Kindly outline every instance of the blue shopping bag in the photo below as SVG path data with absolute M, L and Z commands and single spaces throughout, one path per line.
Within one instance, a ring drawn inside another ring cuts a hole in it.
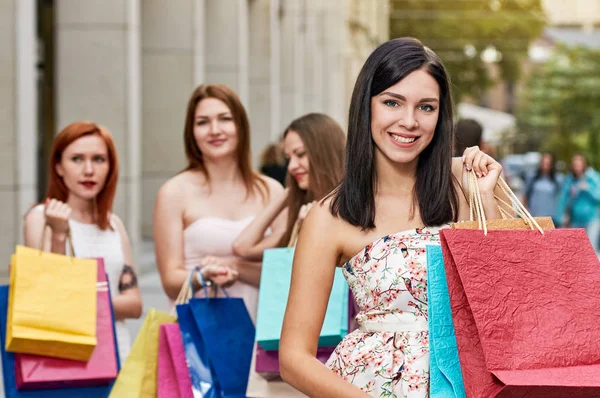
M 265 350 L 278 350 L 284 315 L 286 309 L 291 282 L 292 266 L 294 254 L 294 248 L 277 248 L 269 249 L 264 252 L 259 294 L 257 324 L 256 329 L 256 342 Z M 318 342 L 318 347 L 336 347 L 348 333 L 349 288 L 340 268 L 336 268 L 334 280 L 323 325 Z
M 457 342 L 452 317 L 452 312 L 450 304 L 450 299 L 446 277 L 441 246 L 428 245 L 426 249 L 427 260 L 428 290 L 428 316 L 430 339 L 430 397 L 435 398 L 462 398 L 466 396 L 459 359 Z
M 225 398 L 246 397 L 246 393 L 255 337 L 255 328 L 242 298 L 229 298 L 223 288 L 226 298 L 210 298 L 208 294 L 203 298 L 194 298 L 189 301 L 189 307 L 204 343 L 212 369 Z
M 215 377 L 208 358 L 208 352 L 205 343 L 195 322 L 194 317 L 189 304 L 183 304 L 176 307 L 178 322 L 182 336 L 186 360 L 191 379 L 194 397 L 211 398 L 222 398 L 222 393 Z
M 8 298 L 9 286 L 0 286 L 0 335 L 2 366 L 5 394 L 6 398 L 39 398 L 70 397 L 103 398 L 107 398 L 112 388 L 112 384 L 108 386 L 63 388 L 53 389 L 27 390 L 18 391 L 16 387 L 15 370 L 15 358 L 14 353 L 7 352 L 5 348 L 7 316 Z M 117 357 L 117 363 L 119 365 L 118 350 L 115 350 Z

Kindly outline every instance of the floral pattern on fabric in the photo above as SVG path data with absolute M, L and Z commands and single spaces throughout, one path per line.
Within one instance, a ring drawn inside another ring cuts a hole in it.
M 382 237 L 365 248 L 344 265 L 343 272 L 360 310 L 356 318 L 358 324 L 387 323 L 406 325 L 408 330 L 415 325 L 427 325 L 427 268 L 425 251 L 426 245 L 439 244 L 439 228 L 424 228 L 400 232 Z M 421 330 L 390 332 L 365 332 L 357 330 L 348 335 L 337 347 L 327 362 L 328 367 L 346 380 L 374 397 L 411 398 L 425 398 L 429 396 L 429 333 L 426 326 Z

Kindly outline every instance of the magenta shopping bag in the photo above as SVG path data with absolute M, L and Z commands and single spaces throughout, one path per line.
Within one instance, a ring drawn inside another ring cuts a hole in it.
M 193 398 L 191 381 L 187 366 L 181 332 L 178 324 L 164 324 L 160 326 L 157 378 L 157 398 Z

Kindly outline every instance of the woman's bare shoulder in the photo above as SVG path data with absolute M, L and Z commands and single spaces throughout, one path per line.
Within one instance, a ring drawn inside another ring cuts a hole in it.
M 283 191 L 284 189 L 282 185 L 276 180 L 270 177 L 263 175 L 259 174 L 259 178 L 265 183 L 268 189 L 270 194 L 277 194 Z
M 196 186 L 200 186 L 206 183 L 206 179 L 201 173 L 190 170 L 186 170 L 177 174 L 169 179 L 159 188 L 158 195 L 159 198 L 172 199 L 179 198 L 191 189 L 189 187 Z

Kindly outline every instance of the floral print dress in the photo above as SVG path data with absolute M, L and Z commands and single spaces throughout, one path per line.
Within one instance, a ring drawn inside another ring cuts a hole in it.
M 360 328 L 348 335 L 337 347 L 327 362 L 328 367 L 346 380 L 374 397 L 393 397 L 424 398 L 429 396 L 429 336 L 427 320 L 427 269 L 425 249 L 427 245 L 439 244 L 439 228 L 424 228 L 405 231 L 385 236 L 372 243 L 344 264 L 343 272 L 360 310 L 356 318 Z

